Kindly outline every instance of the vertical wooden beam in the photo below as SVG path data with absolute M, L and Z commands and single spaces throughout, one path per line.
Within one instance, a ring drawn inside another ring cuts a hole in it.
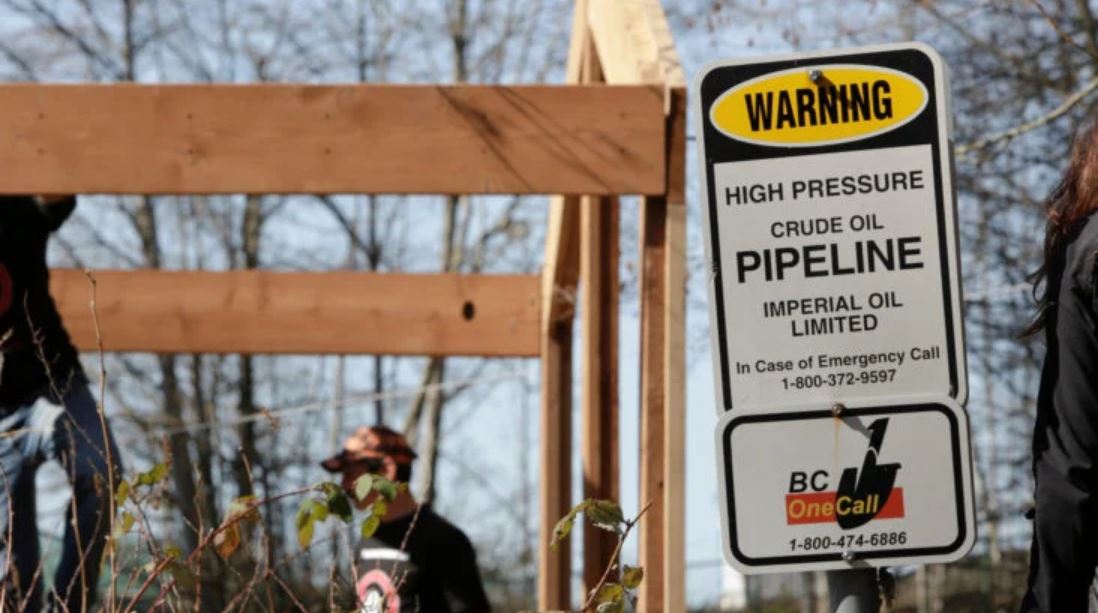
M 666 196 L 643 198 L 640 230 L 642 275 L 641 280 L 641 502 L 654 504 L 640 527 L 640 561 L 651 580 L 642 584 L 639 610 L 643 613 L 665 612 L 678 613 L 685 610 L 685 334 L 685 89 L 670 86 L 667 90 L 667 111 L 668 185 Z
M 549 546 L 554 524 L 571 509 L 572 326 L 578 270 L 579 198 L 555 196 L 550 199 L 542 292 L 542 324 L 541 369 L 542 373 L 540 458 L 542 467 L 539 504 L 540 528 L 539 537 L 538 608 L 543 611 L 571 609 L 571 549 L 567 540 L 554 551 Z M 576 0 L 566 72 L 566 83 L 576 83 L 580 80 L 585 56 L 591 46 L 588 33 L 586 0 Z
M 581 241 L 580 261 L 582 338 L 581 421 L 583 484 L 584 499 L 606 499 L 620 502 L 618 392 L 619 282 L 619 203 L 615 197 L 583 197 L 581 201 L 580 217 Z M 598 584 L 610 560 L 616 545 L 616 538 L 610 533 L 585 523 L 583 547 L 583 593 L 587 594 Z M 592 37 L 585 35 L 578 60 L 580 64 L 578 79 L 581 83 L 601 83 L 605 80 Z M 582 10 L 584 2 L 577 2 L 577 10 Z
M 664 603 L 659 610 L 674 613 L 686 611 L 685 530 L 685 483 L 686 479 L 685 440 L 686 407 L 685 402 L 685 329 L 686 262 L 685 145 L 686 98 L 684 88 L 670 88 L 668 92 L 668 194 L 665 212 L 665 232 L 664 271 L 666 287 L 663 325 L 665 339 L 663 360 L 665 395 L 664 413 L 664 459 L 663 464 L 665 513 L 663 518 L 664 536 Z
M 667 199 L 662 197 L 643 198 L 640 214 L 640 301 L 641 305 L 640 330 L 641 337 L 640 350 L 640 505 L 651 505 L 639 525 L 639 561 L 647 576 L 639 591 L 639 612 L 654 613 L 663 609 L 667 569 L 665 562 L 664 542 L 667 507 L 665 500 L 666 468 L 665 413 L 667 404 L 665 359 L 666 355 L 666 275 Z
M 539 512 L 541 529 L 539 535 L 538 610 L 557 610 L 570 608 L 571 547 L 567 538 L 555 550 L 548 547 L 556 521 L 571 509 L 571 496 L 572 332 L 571 318 L 548 325 L 542 338 L 541 359 L 541 426 L 540 449 L 541 463 Z
M 667 173 L 664 195 L 644 198 L 640 224 L 641 244 L 641 503 L 653 505 L 640 527 L 640 555 L 647 577 L 641 588 L 639 610 L 644 613 L 679 613 L 685 610 L 685 454 L 684 355 L 685 237 L 685 78 L 660 0 L 616 0 L 589 4 L 588 23 L 607 83 L 614 84 L 654 83 L 662 85 L 665 93 Z
M 615 197 L 582 197 L 580 217 L 581 239 L 580 263 L 582 342 L 582 376 L 581 399 L 584 497 L 620 501 L 618 407 L 618 321 L 619 205 Z M 607 531 L 585 524 L 583 553 L 584 594 L 596 586 L 609 562 L 616 544 L 616 537 Z
M 646 613 L 679 613 L 685 610 L 684 387 L 685 203 L 685 79 L 660 0 L 619 0 L 591 3 L 588 7 L 588 22 L 606 79 L 611 84 L 658 83 L 665 88 L 667 182 L 663 196 L 644 198 L 640 224 L 641 256 L 641 504 L 653 503 L 640 528 L 640 557 L 647 574 L 640 593 L 639 611 Z
M 576 197 L 553 197 L 550 203 L 546 236 L 545 260 L 542 273 L 541 343 L 540 486 L 539 516 L 540 524 L 539 539 L 538 610 L 569 609 L 570 602 L 571 548 L 567 540 L 554 550 L 549 545 L 555 523 L 571 509 L 572 326 L 578 270 L 578 255 L 579 203 Z

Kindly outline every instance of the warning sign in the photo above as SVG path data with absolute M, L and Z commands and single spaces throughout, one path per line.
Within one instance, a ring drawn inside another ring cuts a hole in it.
M 725 505 L 722 509 L 726 556 L 731 564 L 746 573 L 834 569 L 916 563 L 941 563 L 959 559 L 973 546 L 975 531 L 967 416 L 951 398 L 938 401 L 882 407 L 858 403 L 835 416 L 830 410 L 808 410 L 806 406 L 787 413 L 725 413 L 716 432 Z
M 934 394 L 951 397 L 963 404 L 967 397 L 947 103 L 944 69 L 936 54 L 924 45 L 906 44 L 738 63 L 711 64 L 694 80 L 695 119 L 698 125 L 708 253 L 712 268 L 710 302 L 715 368 L 723 410 L 771 411 L 815 401 L 851 401 L 870 398 L 902 399 Z

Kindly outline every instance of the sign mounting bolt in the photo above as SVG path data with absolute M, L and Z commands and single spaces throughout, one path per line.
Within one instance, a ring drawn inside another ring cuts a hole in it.
M 809 78 L 813 83 L 817 83 L 823 78 L 823 74 L 821 70 L 817 69 L 813 69 L 809 71 Z
M 837 418 L 841 416 L 845 412 L 846 408 L 843 403 L 834 403 L 831 407 L 831 412 L 833 416 Z
M 850 563 L 854 561 L 857 557 L 855 552 L 850 550 L 842 551 L 841 557 L 844 562 Z

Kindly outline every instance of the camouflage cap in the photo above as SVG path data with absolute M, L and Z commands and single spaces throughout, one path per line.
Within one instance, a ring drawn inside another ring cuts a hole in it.
M 417 456 L 403 435 L 385 426 L 379 426 L 359 427 L 346 439 L 341 452 L 321 462 L 321 466 L 326 470 L 333 473 L 341 472 L 350 465 L 366 460 L 378 460 L 388 457 L 398 464 L 410 464 Z

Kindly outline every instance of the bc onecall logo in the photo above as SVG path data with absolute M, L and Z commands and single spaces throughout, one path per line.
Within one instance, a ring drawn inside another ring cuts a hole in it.
M 875 519 L 903 518 L 904 514 L 903 488 L 894 487 L 900 463 L 877 464 L 877 460 L 888 424 L 888 418 L 880 418 L 869 424 L 870 440 L 861 468 L 851 467 L 843 469 L 837 489 L 829 491 L 829 476 L 826 470 L 818 470 L 812 473 L 795 471 L 791 474 L 789 491 L 785 502 L 787 525 L 822 523 L 836 523 L 844 530 L 859 527 Z

